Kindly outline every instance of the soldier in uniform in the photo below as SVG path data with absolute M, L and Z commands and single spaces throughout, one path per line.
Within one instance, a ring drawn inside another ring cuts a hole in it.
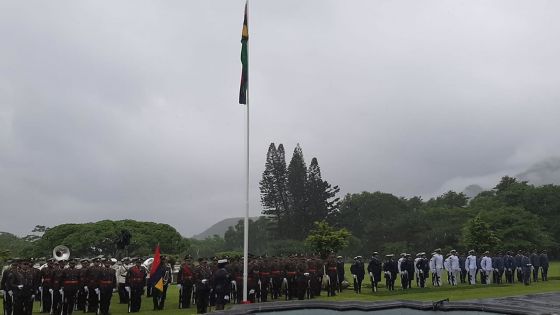
M 328 291 L 328 296 L 335 296 L 336 294 L 336 288 L 338 287 L 337 280 L 338 273 L 337 266 L 337 262 L 335 258 L 334 254 L 330 254 L 327 259 L 326 264 L 326 269 L 327 275 L 329 279 L 328 286 L 329 284 Z
M 541 271 L 542 281 L 547 281 L 548 279 L 547 274 L 548 276 L 549 262 L 549 261 L 546 250 L 543 250 L 539 258 L 541 268 L 543 269 Z
M 426 254 L 423 252 L 418 254 L 422 257 L 417 261 L 416 266 L 416 267 L 419 271 L 419 284 L 420 288 L 424 288 L 426 283 L 426 279 L 428 278 L 430 270 L 430 267 L 428 259 L 426 258 Z
M 222 259 L 218 261 L 218 268 L 213 275 L 212 286 L 213 284 L 213 289 L 216 294 L 216 310 L 224 310 L 225 305 L 229 299 L 230 281 L 230 277 L 229 273 L 224 266 L 228 263 L 227 259 Z
M 97 312 L 99 307 L 99 297 L 96 291 L 98 288 L 98 280 L 99 274 L 101 270 L 101 257 L 97 257 L 93 258 L 93 265 L 87 268 L 86 275 L 84 281 L 84 290 L 86 293 L 87 298 L 86 305 L 86 312 Z
M 156 283 L 152 283 L 152 290 L 153 310 L 162 310 L 164 307 L 166 297 L 167 289 L 171 280 L 171 276 L 172 272 L 170 267 L 168 264 L 166 256 L 160 256 L 160 262 L 159 267 L 162 278 L 163 286 L 163 290 L 161 291 L 155 287 Z
M 529 253 L 526 254 L 528 255 L 519 254 L 521 255 L 521 273 L 523 277 L 523 282 L 525 285 L 529 285 L 531 280 L 531 272 L 532 266 L 529 256 L 528 258 Z
M 130 261 L 129 257 L 126 257 L 116 264 L 116 269 L 115 267 L 116 272 L 118 291 L 119 299 L 119 303 L 122 304 L 128 304 L 128 295 L 125 289 L 126 276 L 128 272 Z
M 378 257 L 378 252 L 373 252 L 367 268 L 368 272 L 369 273 L 373 292 L 377 292 L 378 284 L 381 280 L 382 264 L 379 258 Z
M 435 273 L 434 280 L 434 285 L 438 287 L 442 285 L 442 278 L 443 264 L 444 260 L 442 255 L 441 254 L 441 249 L 439 248 L 434 251 L 436 253 L 433 255 L 434 261 L 434 269 Z
M 180 288 L 180 308 L 189 308 L 191 303 L 193 284 L 193 270 L 194 266 L 192 264 L 192 259 L 190 255 L 184 256 L 184 261 L 181 265 L 177 277 L 177 282 Z
M 523 265 L 522 261 L 523 255 L 521 250 L 518 250 L 517 255 L 515 256 L 516 274 L 518 283 L 519 282 L 523 282 Z
M 13 308 L 13 289 L 8 287 L 8 281 L 11 277 L 11 274 L 17 271 L 18 265 L 17 260 L 13 260 L 9 261 L 9 266 L 2 271 L 2 276 L 0 284 L 0 289 L 3 294 L 3 305 L 4 313 L 8 315 L 12 314 Z
M 97 280 L 98 286 L 96 289 L 96 293 L 98 294 L 99 306 L 99 314 L 104 315 L 108 315 L 112 296 L 113 290 L 117 288 L 117 282 L 115 270 L 111 266 L 111 260 L 105 258 L 103 261 L 104 266 L 99 269 Z
M 465 267 L 466 256 L 464 254 L 458 255 L 460 254 L 457 254 L 459 258 L 460 276 L 460 283 L 462 284 L 466 283 L 467 274 L 468 274 L 467 270 Z
M 194 272 L 194 279 L 196 287 L 196 296 L 197 314 L 202 314 L 207 313 L 207 311 L 209 300 L 209 296 L 211 287 L 210 285 L 211 277 L 211 273 L 210 269 L 207 265 L 207 260 L 204 258 L 199 258 L 199 264 L 195 267 Z
M 468 272 L 469 282 L 470 286 L 476 284 L 477 262 L 477 258 L 474 254 L 474 250 L 470 250 L 469 253 L 465 261 L 465 268 Z
M 278 299 L 281 294 L 281 288 L 282 280 L 280 267 L 280 263 L 278 258 L 276 258 L 272 261 L 271 266 L 271 271 L 272 293 L 272 298 L 274 299 Z
M 540 267 L 540 257 L 538 253 L 537 254 L 537 249 L 534 249 L 533 253 L 530 256 L 530 260 L 533 267 L 532 269 L 533 281 L 534 282 L 538 282 L 539 277 L 538 275 Z
M 407 287 L 411 289 L 411 285 L 414 279 L 415 273 L 415 266 L 414 261 L 411 255 L 407 253 L 406 257 L 407 263 L 404 265 L 406 265 L 405 269 L 407 272 L 407 277 L 408 275 L 407 281 L 408 279 Z
M 73 260 L 69 260 L 69 268 L 63 269 L 61 274 L 60 281 L 64 295 L 62 302 L 62 313 L 70 315 L 73 312 L 76 300 L 77 295 L 80 287 L 80 270 L 76 269 L 76 262 Z
M 130 268 L 127 273 L 125 285 L 125 289 L 129 295 L 129 312 L 136 312 L 140 311 L 142 296 L 144 293 L 144 287 L 146 283 L 147 272 L 145 268 L 142 267 L 142 261 L 139 257 L 133 261 L 135 261 L 135 265 Z
M 398 269 L 397 262 L 393 260 L 393 254 L 390 254 L 386 255 L 386 260 L 383 264 L 383 270 L 385 274 L 386 284 L 387 289 L 391 291 L 395 290 L 394 289 L 394 285 L 396 276 L 398 272 Z
M 52 298 L 51 309 L 51 313 L 56 314 L 60 314 L 62 310 L 62 292 L 63 294 L 62 286 L 60 280 L 62 273 L 65 267 L 65 261 L 61 260 L 55 265 L 55 269 L 53 274 L 52 285 L 51 289 L 49 290 Z
M 41 308 L 40 313 L 51 312 L 51 307 L 52 299 L 50 291 L 52 288 L 52 284 L 54 276 L 55 270 L 54 264 L 54 260 L 55 259 L 51 258 L 47 260 L 47 266 L 40 270 L 41 284 Z
M 10 274 L 10 276 L 7 280 L 7 288 L 13 292 L 13 315 L 32 315 L 33 304 L 35 296 L 34 294 L 36 290 L 34 275 L 31 264 L 29 260 L 24 260 L 16 270 Z
M 89 259 L 85 258 L 80 260 L 81 269 L 79 269 L 80 273 L 80 288 L 78 292 L 77 301 L 77 310 L 86 312 L 86 306 L 88 298 L 88 292 L 86 289 L 88 284 L 88 273 L 90 266 Z
M 514 284 L 514 272 L 516 269 L 515 259 L 514 258 L 511 251 L 508 251 L 504 257 L 504 269 L 505 271 L 506 283 Z
M 457 280 L 459 276 L 461 270 L 460 265 L 460 261 L 455 250 L 451 250 L 450 260 L 451 280 L 451 285 L 455 286 L 459 285 Z
M 489 251 L 486 251 L 483 256 L 481 262 L 481 283 L 483 284 L 487 284 L 487 285 L 491 283 L 491 276 L 493 273 L 493 269 L 492 260 L 489 254 L 490 254 Z
M 337 278 L 337 284 L 338 292 L 341 293 L 343 289 L 342 283 L 345 279 L 345 265 L 343 257 L 339 255 L 336 260 Z
M 354 262 L 351 266 L 350 270 L 353 276 L 354 280 L 354 289 L 355 293 L 361 293 L 361 288 L 362 282 L 364 278 L 365 272 L 364 264 L 362 260 L 362 256 L 357 256 L 354 258 Z
M 502 278 L 504 271 L 504 258 L 501 252 L 498 252 L 496 256 L 492 258 L 492 265 L 493 269 L 494 283 L 499 284 L 503 283 L 502 282 Z
M 405 290 L 410 287 L 409 286 L 409 280 L 410 276 L 409 271 L 410 267 L 409 265 L 410 263 L 406 256 L 408 255 L 405 253 L 400 255 L 403 256 L 397 261 L 398 265 L 398 269 L 401 279 L 401 286 L 403 290 Z

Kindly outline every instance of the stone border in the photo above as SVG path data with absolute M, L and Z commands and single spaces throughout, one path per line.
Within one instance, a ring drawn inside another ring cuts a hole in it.
M 243 305 L 235 305 L 231 310 L 215 312 L 217 314 L 241 315 L 248 314 L 253 314 L 262 312 L 283 311 L 303 309 L 328 309 L 340 311 L 358 310 L 361 311 L 374 311 L 399 308 L 406 308 L 425 311 L 434 309 L 434 304 L 430 302 L 406 301 L 401 300 L 373 302 L 359 301 L 313 301 L 306 300 L 302 301 L 290 301 L 272 302 Z M 468 302 L 469 301 L 462 302 L 446 302 L 438 306 L 437 310 L 444 311 L 470 311 L 487 312 L 503 314 L 522 315 L 539 315 L 544 313 L 535 310 L 529 307 L 510 306 L 496 303 L 482 303 L 474 301 Z

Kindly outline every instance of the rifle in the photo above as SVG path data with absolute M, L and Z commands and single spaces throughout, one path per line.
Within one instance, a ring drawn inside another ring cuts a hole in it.
M 129 287 L 125 287 L 126 292 L 127 290 L 128 296 L 128 305 L 127 310 L 128 308 L 128 313 L 131 313 L 131 288 Z
M 85 285 L 84 290 L 86 294 L 85 299 L 85 304 L 84 306 L 86 314 L 88 311 L 89 313 L 89 290 L 87 286 L 86 287 Z
M 51 304 L 50 315 L 52 315 L 54 311 L 54 291 L 53 289 L 49 289 L 49 291 L 51 295 Z
M 98 298 L 97 309 L 96 314 L 99 315 L 100 315 L 101 311 L 100 309 L 101 305 L 101 292 L 99 288 L 96 288 L 97 298 Z
M 181 309 L 182 309 L 183 293 L 183 286 L 180 284 L 178 284 L 179 288 L 179 303 L 178 308 Z
M 60 315 L 63 315 L 64 311 L 64 307 L 65 303 L 64 298 L 64 290 L 62 289 L 60 289 L 61 295 L 61 306 Z
M 42 286 L 39 286 L 38 291 L 39 289 L 39 293 L 40 299 L 39 297 L 40 307 L 40 313 L 43 313 L 44 309 L 43 311 L 43 290 Z
M 196 305 L 196 298 L 197 292 L 196 285 L 197 284 L 193 283 L 192 292 L 192 304 Z
M 3 293 L 3 313 L 4 315 L 8 315 L 7 312 L 7 306 L 6 295 L 8 294 L 7 291 L 2 291 Z
M 373 276 L 372 272 L 369 272 L 371 284 L 372 286 L 372 292 L 376 292 L 375 287 L 374 279 Z

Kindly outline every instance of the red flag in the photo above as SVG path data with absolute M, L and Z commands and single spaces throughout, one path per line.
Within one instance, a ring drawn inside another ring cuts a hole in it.
M 158 267 L 160 267 L 160 249 L 159 244 L 158 244 L 155 250 L 154 259 L 151 266 L 150 271 L 150 281 L 155 289 L 157 289 L 161 292 L 163 292 L 163 280 L 162 269 Z

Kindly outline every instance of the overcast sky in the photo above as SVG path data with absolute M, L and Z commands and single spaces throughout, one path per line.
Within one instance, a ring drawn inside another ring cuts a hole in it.
M 560 19 L 560 1 L 485 1 L 255 0 L 250 1 L 251 215 L 261 213 L 258 187 L 269 142 L 285 144 L 288 161 L 296 144 L 300 142 L 307 162 L 317 156 L 324 178 L 347 193 L 379 190 L 407 197 L 420 194 L 425 200 L 448 189 L 461 190 L 469 184 L 493 186 L 501 175 L 514 175 L 543 160 L 560 155 Z M 203 1 L 36 1 L 2 0 L 0 8 L 0 230 L 25 235 L 37 224 L 52 226 L 64 223 L 126 218 L 169 223 L 186 237 L 201 232 L 219 219 L 244 215 L 244 149 L 245 107 L 237 104 L 240 75 L 240 39 L 244 2 L 239 0 Z

